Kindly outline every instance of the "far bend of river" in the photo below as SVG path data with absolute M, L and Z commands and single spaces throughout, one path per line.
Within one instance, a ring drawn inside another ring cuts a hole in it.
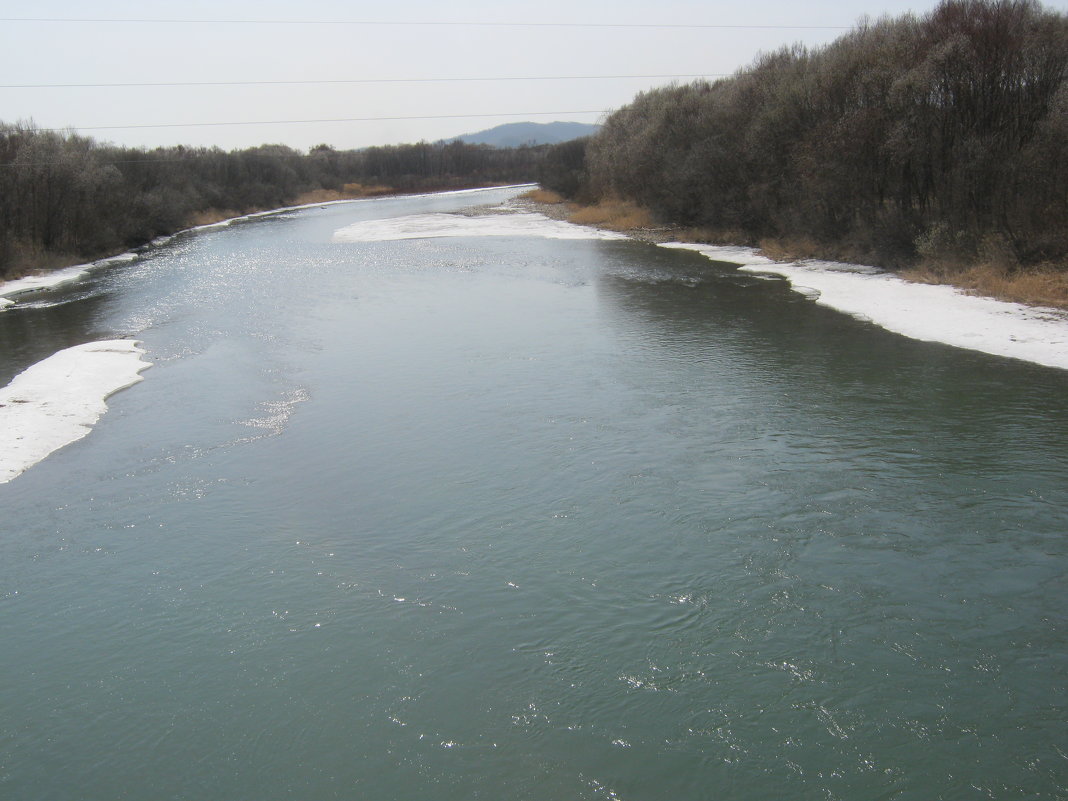
M 391 199 L 296 211 L 193 234 L 0 315 L 0 382 L 63 346 L 120 335 L 142 339 L 153 365 L 139 385 L 115 395 L 93 432 L 0 488 L 0 799 L 123 799 L 434 799 L 671 799 L 1054 799 L 1068 797 L 1068 641 L 1065 630 L 1068 511 L 1068 373 L 904 338 L 812 303 L 777 280 L 762 280 L 692 254 L 634 242 L 474 237 L 354 243 L 332 242 L 332 232 L 354 222 L 503 201 L 517 190 Z

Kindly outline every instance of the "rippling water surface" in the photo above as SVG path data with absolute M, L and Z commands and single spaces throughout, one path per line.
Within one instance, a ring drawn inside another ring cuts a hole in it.
M 140 338 L 154 364 L 140 385 L 110 398 L 111 409 L 90 435 L 0 488 L 0 798 L 349 799 L 1053 799 L 1068 796 L 1066 592 L 1068 477 L 1068 376 L 1063 372 L 902 338 L 811 303 L 786 287 L 689 254 L 632 242 L 511 237 L 335 241 L 334 232 L 359 221 L 450 211 L 508 197 L 505 192 L 364 202 L 295 212 L 191 235 L 0 315 L 0 380 L 64 346 L 111 336 Z

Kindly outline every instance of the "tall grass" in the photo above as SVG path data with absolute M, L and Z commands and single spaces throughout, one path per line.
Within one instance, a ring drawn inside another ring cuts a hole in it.
M 525 193 L 521 197 L 536 203 L 555 205 L 566 202 L 564 198 L 556 192 L 542 188 L 538 188 Z
M 569 221 L 578 224 L 598 226 L 612 230 L 621 231 L 648 228 L 654 224 L 651 214 L 647 210 L 628 200 L 605 200 L 595 205 L 583 207 L 570 215 Z
M 924 283 L 953 285 L 974 293 L 1002 300 L 1026 304 L 1068 309 L 1068 273 L 1051 267 L 1030 268 L 1011 271 L 987 264 L 955 269 L 947 269 L 929 265 L 906 270 L 899 274 L 905 279 Z

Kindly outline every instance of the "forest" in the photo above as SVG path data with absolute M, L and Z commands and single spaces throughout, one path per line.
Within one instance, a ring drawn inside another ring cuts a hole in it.
M 200 221 L 284 206 L 295 202 L 386 193 L 463 188 L 532 181 L 547 147 L 496 148 L 459 142 L 421 143 L 339 151 L 321 144 L 306 154 L 282 145 L 269 145 L 228 152 L 215 148 L 168 147 L 149 150 L 114 146 L 68 132 L 41 130 L 30 124 L 0 125 L 0 280 L 32 271 L 75 263 L 131 249 Z
M 924 264 L 946 271 L 982 261 L 1008 271 L 1035 265 L 1068 271 L 1068 17 L 1030 0 L 946 0 L 928 14 L 864 22 L 826 47 L 810 50 L 796 45 L 764 54 L 729 78 L 647 90 L 608 117 L 596 137 L 555 146 L 544 159 L 541 184 L 581 202 L 628 201 L 648 211 L 656 221 L 690 228 L 698 240 L 765 246 L 793 256 L 820 256 L 895 268 Z

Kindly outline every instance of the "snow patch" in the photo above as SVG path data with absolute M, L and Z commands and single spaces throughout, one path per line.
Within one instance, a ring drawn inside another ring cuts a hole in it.
M 739 264 L 741 270 L 756 273 L 772 273 L 786 278 L 793 288 L 817 302 L 910 338 L 937 342 L 996 355 L 1020 359 L 1055 368 L 1068 369 L 1068 315 L 1056 309 L 1038 308 L 968 294 L 954 287 L 909 282 L 873 267 L 820 260 L 780 263 L 767 258 L 750 248 L 670 243 L 665 246 L 694 250 L 714 260 Z
M 7 307 L 16 303 L 9 298 L 26 293 L 48 289 L 77 279 L 85 275 L 92 265 L 84 264 L 55 271 L 44 275 L 30 276 L 5 282 L 0 282 L 0 309 Z
M 42 275 L 35 275 L 0 283 L 0 311 L 17 303 L 12 299 L 25 294 L 52 289 L 63 284 L 75 281 L 86 275 L 92 269 L 130 262 L 138 258 L 140 254 L 130 251 L 92 262 L 61 269 Z
M 291 212 L 334 205 L 371 202 L 385 200 L 472 194 L 505 190 L 519 190 L 533 187 L 537 184 L 510 185 L 429 193 L 335 200 L 304 204 L 251 213 L 203 225 L 195 226 L 156 238 L 141 250 L 157 248 L 175 239 L 182 234 L 228 227 L 234 224 L 262 217 L 280 215 Z M 0 311 L 17 304 L 10 298 L 26 293 L 49 289 L 80 278 L 88 273 L 90 269 L 130 262 L 140 257 L 140 252 L 130 251 L 95 261 L 51 272 L 45 275 L 33 276 L 0 283 Z M 578 236 L 560 238 L 584 238 Z
M 518 184 L 424 193 L 388 195 L 321 201 L 251 213 L 189 228 L 162 239 L 170 239 L 182 233 L 228 227 L 237 222 L 242 222 L 262 217 L 281 215 L 293 212 L 336 205 L 378 202 L 392 200 L 406 200 L 417 198 L 462 195 L 504 190 L 518 190 L 537 186 L 537 184 Z
M 60 448 L 86 436 L 107 408 L 105 400 L 108 396 L 141 380 L 140 372 L 152 364 L 139 358 L 146 352 L 133 340 L 106 340 L 66 348 L 31 366 L 14 378 L 8 386 L 0 390 L 0 484 L 9 481 Z
M 357 222 L 335 231 L 332 239 L 336 242 L 367 242 L 446 237 L 482 237 L 495 236 L 518 237 L 536 237 L 558 239 L 593 239 L 597 240 L 626 239 L 625 235 L 551 219 L 541 214 L 524 212 L 470 216 L 446 213 L 431 213 Z

